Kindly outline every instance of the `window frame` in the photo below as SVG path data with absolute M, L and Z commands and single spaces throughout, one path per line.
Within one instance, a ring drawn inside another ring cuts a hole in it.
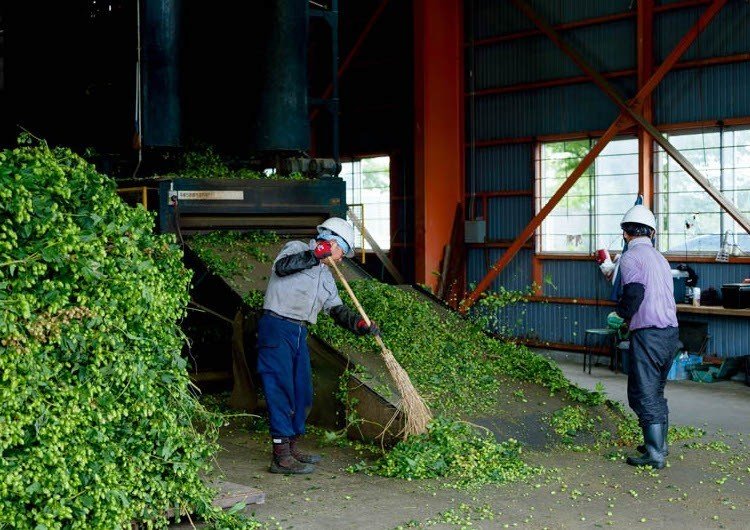
M 582 135 L 536 141 L 534 149 L 534 166 L 535 170 L 534 181 L 534 215 L 537 215 L 546 203 L 543 203 L 543 161 L 542 154 L 545 145 L 586 140 L 590 141 L 590 148 L 594 146 L 600 136 Z M 590 251 L 558 250 L 544 250 L 542 246 L 544 237 L 543 226 L 549 216 L 542 221 L 534 232 L 534 252 L 540 259 L 560 257 L 562 259 L 570 258 L 575 259 L 588 258 L 596 252 L 595 248 Z M 600 235 L 596 228 L 597 215 L 596 210 L 596 174 L 593 174 L 593 195 L 589 195 L 589 201 L 593 200 L 595 207 L 588 212 L 589 224 L 595 226 L 591 237 L 596 239 Z M 637 136 L 630 134 L 623 134 L 615 137 L 612 142 L 619 140 L 635 140 Z M 586 170 L 591 172 L 591 166 L 595 168 L 596 161 Z M 638 150 L 627 155 L 638 155 Z M 578 181 L 584 177 L 582 174 Z M 637 177 L 637 166 L 635 174 Z

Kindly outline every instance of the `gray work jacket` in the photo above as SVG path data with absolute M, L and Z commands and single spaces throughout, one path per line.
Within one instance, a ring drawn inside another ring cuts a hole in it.
M 271 274 L 265 296 L 263 308 L 274 312 L 284 317 L 306 321 L 312 324 L 316 323 L 318 314 L 322 309 L 327 315 L 332 308 L 342 304 L 333 276 L 328 267 L 322 263 L 315 266 L 284 277 L 278 276 L 275 271 L 276 262 L 281 258 L 301 252 L 314 249 L 316 244 L 315 240 L 311 240 L 309 244 L 299 241 L 292 241 L 287 243 L 276 258 L 272 267 Z

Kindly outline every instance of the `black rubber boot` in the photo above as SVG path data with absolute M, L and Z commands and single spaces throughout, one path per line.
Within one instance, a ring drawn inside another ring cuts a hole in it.
M 651 424 L 643 427 L 643 434 L 645 443 L 646 453 L 638 457 L 628 457 L 627 464 L 634 466 L 650 466 L 656 469 L 662 469 L 665 465 L 665 455 L 661 452 L 665 443 L 664 439 L 665 435 L 664 428 L 664 424 Z
M 290 445 L 290 450 L 291 454 L 297 461 L 308 464 L 316 464 L 320 462 L 322 458 L 321 456 L 317 454 L 307 453 L 301 452 L 298 445 L 299 438 L 300 437 L 296 436 L 289 439 Z
M 668 444 L 668 440 L 669 424 L 668 420 L 663 424 L 664 434 L 664 442 L 662 448 L 662 452 L 665 457 L 669 455 Z M 647 451 L 645 445 L 638 445 L 636 449 L 639 452 L 645 454 Z
M 303 463 L 297 460 L 292 456 L 290 448 L 290 442 L 288 438 L 273 438 L 273 451 L 272 460 L 269 471 L 272 473 L 287 474 L 309 474 L 313 472 L 315 468 L 309 464 Z

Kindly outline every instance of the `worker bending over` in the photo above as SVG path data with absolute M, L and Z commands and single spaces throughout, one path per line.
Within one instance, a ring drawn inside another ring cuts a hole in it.
M 272 473 L 289 473 L 300 474 L 311 473 L 321 456 L 300 452 L 298 445 L 299 438 L 305 431 L 305 421 L 312 405 L 313 393 L 309 352 L 306 341 L 308 324 L 314 324 L 320 311 L 326 312 L 341 326 L 361 335 L 379 333 L 375 324 L 369 325 L 355 312 L 343 305 L 332 275 L 324 260 L 329 257 L 339 263 L 344 256 L 353 257 L 354 229 L 342 218 L 330 218 L 317 227 L 318 237 L 310 242 L 292 241 L 284 246 L 274 262 L 264 301 L 264 311 L 258 325 L 258 357 L 257 368 L 263 384 L 269 415 L 273 451 L 270 469 Z
M 643 432 L 644 444 L 638 448 L 643 454 L 639 457 L 629 457 L 626 463 L 636 466 L 651 466 L 658 469 L 664 468 L 667 451 L 668 409 L 664 391 L 668 373 L 671 367 L 674 355 L 681 345 L 678 336 L 678 327 L 671 269 L 669 263 L 653 246 L 656 227 L 655 217 L 649 209 L 641 205 L 636 205 L 628 211 L 622 219 L 621 226 L 628 248 L 620 259 L 622 294 L 616 309 L 618 315 L 630 323 L 630 367 L 628 381 L 628 403 L 636 414 Z

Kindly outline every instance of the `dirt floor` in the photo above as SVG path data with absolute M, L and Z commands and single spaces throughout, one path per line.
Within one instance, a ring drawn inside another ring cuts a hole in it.
M 227 480 L 260 488 L 267 493 L 267 503 L 248 507 L 247 512 L 272 528 L 337 529 L 361 528 L 382 529 L 433 527 L 512 528 L 599 528 L 609 526 L 647 528 L 747 528 L 750 524 L 750 434 L 721 433 L 699 440 L 705 444 L 710 441 L 727 443 L 732 449 L 727 451 L 721 445 L 693 447 L 684 442 L 671 447 L 670 467 L 658 472 L 639 471 L 625 464 L 621 457 L 608 451 L 579 453 L 564 449 L 525 452 L 527 461 L 547 469 L 541 476 L 524 483 L 483 487 L 476 491 L 459 491 L 445 487 L 441 481 L 408 481 L 348 473 L 345 468 L 362 460 L 363 456 L 353 448 L 317 447 L 317 438 L 311 436 L 306 442 L 308 448 L 323 452 L 325 458 L 315 474 L 308 476 L 281 476 L 267 473 L 268 447 L 266 437 L 236 424 L 225 429 L 221 439 L 223 449 L 217 461 Z

